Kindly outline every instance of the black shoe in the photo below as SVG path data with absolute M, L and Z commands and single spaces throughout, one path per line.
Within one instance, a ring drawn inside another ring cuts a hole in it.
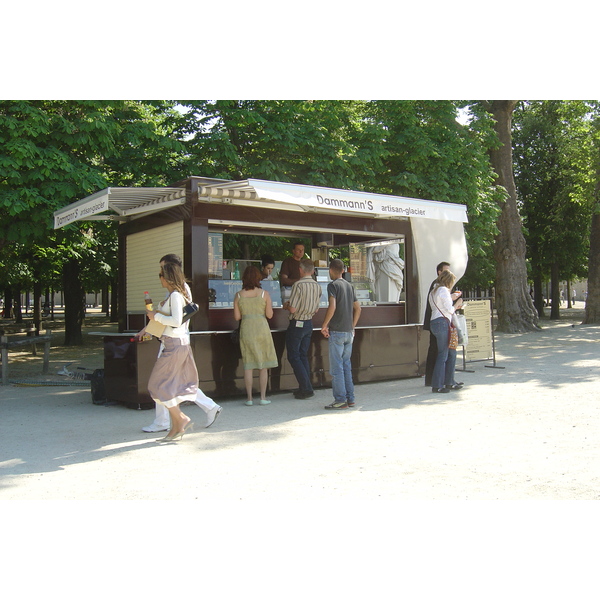
M 303 392 L 301 391 L 296 391 L 298 392 L 294 392 L 294 397 L 297 399 L 305 399 L 310 398 L 314 396 L 314 391 Z
M 437 388 L 433 387 L 432 390 L 433 393 L 449 393 L 450 391 L 450 389 L 446 388 L 447 387 L 441 388 Z
M 444 387 L 448 390 L 458 390 L 462 389 L 464 384 L 462 383 L 457 383 L 452 385 L 447 385 Z

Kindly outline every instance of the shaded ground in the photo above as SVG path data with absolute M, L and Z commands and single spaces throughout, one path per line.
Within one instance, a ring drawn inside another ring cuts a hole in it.
M 47 328 L 51 330 L 52 336 L 49 370 L 47 375 L 42 375 L 43 361 L 43 344 L 37 345 L 37 356 L 33 355 L 30 347 L 21 347 L 9 350 L 9 379 L 13 381 L 36 382 L 65 382 L 65 377 L 56 374 L 71 362 L 70 371 L 79 367 L 93 369 L 103 367 L 103 341 L 101 335 L 91 335 L 91 332 L 113 333 L 118 331 L 117 323 L 110 323 L 107 318 L 100 314 L 91 314 L 86 317 L 83 332 L 83 346 L 64 346 L 64 320 L 60 317 L 53 321 L 44 321 L 43 334 Z M 0 327 L 17 327 L 14 322 L 4 319 L 0 319 Z M 9 334 L 9 339 L 23 339 L 27 337 L 25 333 Z

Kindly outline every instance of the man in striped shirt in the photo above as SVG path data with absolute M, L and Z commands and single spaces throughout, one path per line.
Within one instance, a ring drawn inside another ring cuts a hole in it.
M 311 380 L 308 353 L 313 332 L 312 317 L 318 311 L 321 298 L 321 287 L 312 277 L 314 270 L 314 265 L 310 259 L 302 259 L 299 266 L 301 278 L 293 284 L 290 299 L 282 306 L 290 312 L 288 328 L 286 334 L 286 343 L 287 357 L 292 367 L 296 378 L 299 384 L 299 390 L 293 393 L 296 398 L 305 399 L 314 396 Z

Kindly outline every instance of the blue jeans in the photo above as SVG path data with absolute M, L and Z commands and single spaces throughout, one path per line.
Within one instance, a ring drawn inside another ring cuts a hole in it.
M 286 342 L 287 358 L 291 365 L 299 385 L 299 392 L 313 392 L 310 374 L 310 367 L 307 355 L 311 341 L 313 328 L 311 320 L 301 321 L 291 320 L 286 333 Z M 303 324 L 298 328 L 297 323 Z
M 440 317 L 431 321 L 430 330 L 430 334 L 435 336 L 437 343 L 438 351 L 432 378 L 432 387 L 438 389 L 454 383 L 454 377 L 456 358 L 456 349 L 448 349 L 449 337 L 449 324 L 446 318 Z
M 344 332 L 330 331 L 329 344 L 329 368 L 332 379 L 332 389 L 335 402 L 354 402 L 354 386 L 352 378 L 351 361 L 352 348 L 354 336 L 352 332 Z

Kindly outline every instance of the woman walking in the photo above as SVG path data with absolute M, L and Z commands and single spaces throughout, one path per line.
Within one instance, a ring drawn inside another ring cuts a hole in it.
M 438 277 L 429 296 L 429 302 L 432 310 L 430 326 L 430 334 L 435 336 L 437 344 L 438 351 L 432 377 L 432 393 L 447 393 L 452 389 L 458 389 L 461 384 L 455 384 L 454 379 L 456 356 L 456 349 L 449 349 L 450 325 L 454 311 L 462 306 L 462 298 L 458 299 L 454 305 L 450 290 L 452 289 L 457 278 L 450 270 L 443 270 Z
M 167 262 L 162 265 L 159 275 L 162 285 L 170 294 L 159 306 L 159 311 L 147 311 L 148 318 L 166 326 L 160 338 L 161 344 L 159 355 L 148 382 L 148 391 L 155 402 L 163 404 L 168 409 L 171 421 L 171 427 L 167 436 L 157 441 L 171 442 L 182 438 L 187 429 L 192 426 L 191 419 L 180 410 L 179 403 L 186 401 L 195 401 L 197 391 L 198 375 L 190 345 L 189 320 L 182 324 L 184 307 L 191 298 L 186 290 L 184 275 L 179 265 Z
M 268 369 L 278 365 L 275 349 L 269 325 L 267 320 L 273 317 L 272 301 L 268 292 L 261 289 L 262 274 L 256 266 L 248 266 L 245 270 L 242 277 L 242 290 L 235 295 L 234 302 L 234 316 L 237 321 L 241 320 L 240 333 L 240 346 L 244 370 L 244 381 L 248 400 L 244 403 L 249 406 L 253 406 L 252 388 L 254 368 L 259 370 L 260 405 L 271 404 L 266 398 L 266 391 L 268 379 Z

